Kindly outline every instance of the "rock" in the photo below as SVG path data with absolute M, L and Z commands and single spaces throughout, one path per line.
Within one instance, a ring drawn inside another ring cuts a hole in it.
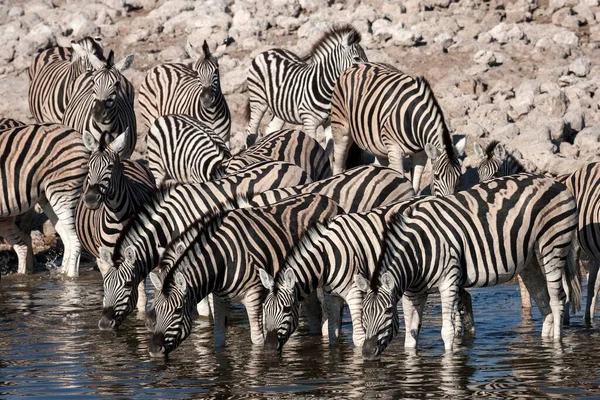
M 559 147 L 559 152 L 567 157 L 576 158 L 578 157 L 580 152 L 579 148 L 575 145 L 571 144 L 567 142 L 562 142 Z
M 14 19 L 23 16 L 25 13 L 23 9 L 23 8 L 16 6 L 10 9 L 8 13 L 8 17 L 11 19 Z
M 589 59 L 585 57 L 578 58 L 569 65 L 568 70 L 574 74 L 579 77 L 584 77 L 588 75 L 590 71 L 590 67 L 591 63 Z
M 466 126 L 462 128 L 462 133 L 463 133 L 472 137 L 479 138 L 484 138 L 488 136 L 489 136 L 489 132 L 487 130 L 477 123 L 473 122 L 469 122 Z
M 596 126 L 592 127 L 588 127 L 580 131 L 575 137 L 573 143 L 581 149 L 592 149 L 597 153 L 600 149 L 600 127 Z
M 518 25 L 514 24 L 507 24 L 502 22 L 489 31 L 490 35 L 492 36 L 495 41 L 501 44 L 505 44 L 509 42 L 520 40 L 525 38 L 525 35 L 523 31 Z
M 491 66 L 496 65 L 496 58 L 493 52 L 485 50 L 479 50 L 474 56 L 474 61 L 479 64 L 487 65 Z
M 500 138 L 506 140 L 514 139 L 515 137 L 519 135 L 520 131 L 517 125 L 515 124 L 510 123 L 494 132 L 494 137 L 496 138 Z
M 371 27 L 373 34 L 375 40 L 383 42 L 391 39 L 392 35 L 392 24 L 390 20 L 384 19 L 378 19 L 373 22 Z
M 329 4 L 328 0 L 299 0 L 300 6 L 305 10 L 309 12 L 313 12 L 318 10 L 328 8 Z
M 569 31 L 565 31 L 565 32 L 558 33 L 553 36 L 552 40 L 556 43 L 570 48 L 575 47 L 579 45 L 579 39 L 575 33 Z
M 569 110 L 563 117 L 565 123 L 566 129 L 568 129 L 571 134 L 581 131 L 585 126 L 584 113 L 580 110 Z
M 392 45 L 402 46 L 407 47 L 411 47 L 418 43 L 422 38 L 421 34 L 410 30 L 404 29 L 398 29 L 393 31 L 392 37 L 390 41 Z

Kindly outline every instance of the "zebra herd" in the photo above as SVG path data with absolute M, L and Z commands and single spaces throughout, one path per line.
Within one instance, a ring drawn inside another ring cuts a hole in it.
M 39 53 L 30 67 L 29 106 L 37 123 L 28 125 L 9 119 L 0 120 L 0 235 L 16 249 L 20 274 L 31 270 L 33 263 L 32 243 L 19 218 L 39 203 L 64 243 L 62 272 L 77 277 L 81 247 L 96 257 L 103 281 L 104 294 L 99 329 L 116 330 L 136 308 L 146 315 L 151 337 L 148 347 L 151 356 L 163 356 L 175 350 L 190 334 L 195 310 L 213 317 L 215 347 L 224 345 L 227 311 L 231 302 L 241 302 L 248 313 L 251 343 L 280 352 L 299 324 L 301 307 L 305 309 L 309 329 L 335 342 L 340 334 L 343 303 L 350 307 L 353 341 L 367 359 L 378 358 L 399 331 L 398 301 L 402 300 L 406 333 L 405 348 L 416 347 L 427 295 L 439 291 L 442 304 L 442 340 L 449 351 L 457 335 L 475 330 L 470 295 L 465 288 L 497 285 L 519 276 L 543 316 L 542 337 L 559 341 L 567 311 L 579 307 L 582 294 L 577 258 L 581 250 L 594 260 L 589 279 L 586 321 L 593 319 L 600 248 L 600 163 L 593 163 L 572 174 L 555 178 L 527 173 L 502 144 L 475 145 L 481 184 L 458 192 L 465 139 L 455 144 L 428 81 L 420 77 L 414 78 L 389 65 L 368 62 L 359 32 L 349 25 L 328 30 L 304 58 L 284 49 L 267 50 L 252 61 L 248 79 L 248 148 L 236 156 L 230 153 L 231 116 L 220 85 L 218 60 L 224 49 L 212 53 L 205 41 L 200 54 L 188 43 L 187 50 L 194 64 L 162 64 L 150 69 L 140 89 L 140 106 L 147 139 L 147 163 L 130 160 L 137 141 L 133 85 L 121 74 L 133 63 L 131 55 L 116 64 L 112 50 L 106 58 L 100 38 L 88 38 Z M 374 155 L 378 164 L 344 169 L 352 145 Z M 423 170 L 429 158 L 431 166 L 431 195 L 419 195 Z M 268 109 L 274 114 L 265 134 L 255 141 L 262 118 Z M 324 126 L 328 146 L 324 149 L 316 140 L 316 128 Z M 147 309 L 146 277 L 155 288 L 152 306 Z M 404 167 L 404 157 L 411 156 L 411 181 Z M 285 123 L 304 125 L 302 130 L 282 129 Z

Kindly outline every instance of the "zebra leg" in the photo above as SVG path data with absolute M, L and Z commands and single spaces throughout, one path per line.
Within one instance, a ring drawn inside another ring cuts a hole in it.
M 585 314 L 585 324 L 590 325 L 593 321 L 597 299 L 598 292 L 600 288 L 600 281 L 597 279 L 600 265 L 596 260 L 592 259 L 592 263 L 590 269 L 588 277 L 587 288 L 587 294 Z
M 423 311 L 427 298 L 427 294 L 422 294 L 412 297 L 410 297 L 405 294 L 402 298 L 402 302 L 404 315 L 406 332 L 405 337 L 405 348 L 417 348 L 418 336 L 420 331 Z
M 214 308 L 213 312 L 214 330 L 214 347 L 222 347 L 225 343 L 225 330 L 227 315 L 229 308 L 229 300 L 222 298 L 218 296 L 213 296 L 213 302 Z M 250 322 L 252 327 L 252 320 L 251 322 Z
M 469 292 L 465 289 L 461 288 L 459 292 L 459 302 L 461 314 L 462 323 L 464 332 L 473 335 L 475 334 L 475 327 L 471 296 Z
M 302 305 L 309 329 L 310 334 L 314 335 L 320 333 L 324 336 L 328 336 L 328 330 L 325 329 L 327 316 L 322 314 L 326 308 L 322 308 L 322 304 L 319 300 L 318 290 L 312 290 L 302 303 Z
M 345 170 L 346 159 L 350 149 L 354 141 L 350 133 L 350 130 L 348 126 L 336 124 L 331 124 L 331 132 L 333 144 L 332 160 L 330 159 L 333 169 L 333 175 L 339 174 Z
M 56 213 L 59 219 L 55 227 L 56 230 L 63 242 L 65 249 L 62 262 L 61 271 L 71 277 L 77 277 L 79 274 L 79 264 L 81 245 L 75 230 L 75 224 L 73 212 L 67 213 Z
M 549 297 L 550 297 L 550 304 L 552 320 L 552 328 L 545 326 L 550 324 L 550 320 L 547 325 L 545 320 L 544 325 L 548 330 L 543 332 L 544 337 L 553 338 L 555 341 L 560 339 L 562 335 L 562 325 L 564 313 L 564 308 L 565 292 L 563 286 L 563 281 L 562 277 L 566 262 L 566 254 L 561 254 L 561 249 L 556 249 L 543 257 L 544 261 L 543 263 Z
M 457 284 L 457 274 L 450 273 L 442 283 L 439 288 L 440 292 L 442 311 L 442 326 L 441 335 L 444 342 L 444 346 L 447 351 L 452 350 L 455 332 L 455 319 L 458 307 L 458 296 L 459 288 Z
M 365 338 L 365 334 L 364 330 L 362 326 L 362 302 L 363 298 L 362 293 L 353 287 L 349 292 L 346 297 L 346 301 L 348 305 L 352 322 L 353 336 L 353 342 L 355 347 L 359 348 L 363 345 Z
M 247 135 L 246 141 L 247 147 L 251 146 L 257 140 L 258 136 L 258 131 L 260 123 L 268 107 L 266 103 L 259 100 L 255 100 L 249 99 L 249 113 L 250 115 L 249 124 L 246 131 Z
M 339 296 L 326 293 L 324 293 L 327 311 L 328 321 L 328 331 L 329 343 L 333 344 L 337 342 L 341 329 L 343 306 L 344 302 Z
M 16 217 L 0 218 L 0 236 L 4 238 L 13 248 L 17 254 L 18 264 L 17 272 L 20 274 L 24 274 L 33 272 L 33 267 L 34 259 L 31 241 L 31 237 L 20 229 L 16 224 Z
M 550 302 L 550 298 L 546 278 L 538 262 L 536 257 L 532 257 L 530 261 L 525 266 L 523 270 L 520 274 L 524 284 L 539 310 L 544 320 L 544 322 L 542 331 L 549 335 L 552 328 L 552 320 Z
M 412 175 L 411 180 L 412 180 L 413 188 L 416 194 L 418 194 L 420 190 L 420 184 L 423 171 L 428 158 L 424 150 L 411 156 Z
M 254 345 L 264 345 L 263 318 L 262 302 L 263 298 L 262 293 L 262 286 L 258 287 L 258 286 L 248 292 L 243 300 L 243 303 L 246 309 L 248 315 L 250 328 L 251 340 Z
M 526 287 L 521 276 L 516 277 L 518 280 L 521 298 L 522 309 L 523 308 L 528 309 L 532 308 L 531 299 L 529 292 Z
M 138 288 L 138 298 L 136 307 L 140 313 L 145 314 L 146 312 L 147 299 L 146 292 L 146 278 L 139 283 Z
M 265 133 L 266 135 L 282 129 L 285 123 L 285 121 L 281 119 L 276 116 L 273 116 L 273 118 L 267 127 Z
M 404 156 L 404 152 L 398 145 L 394 144 L 387 144 L 389 167 L 399 172 L 405 176 L 405 173 L 403 164 Z M 418 194 L 418 189 L 414 191 Z M 413 179 L 413 187 L 415 186 Z

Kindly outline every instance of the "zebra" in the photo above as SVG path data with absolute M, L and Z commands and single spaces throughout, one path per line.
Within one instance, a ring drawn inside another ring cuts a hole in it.
M 259 124 L 267 109 L 271 110 L 274 116 L 267 130 L 267 134 L 280 129 L 285 122 L 303 125 L 303 129 L 311 138 L 316 138 L 316 129 L 328 121 L 331 104 L 331 95 L 337 79 L 346 68 L 355 63 L 368 60 L 360 44 L 361 35 L 353 26 L 346 25 L 339 27 L 334 27 L 324 34 L 312 47 L 307 56 L 301 57 L 288 50 L 280 49 L 271 49 L 256 56 L 252 62 L 248 78 L 249 101 L 248 105 L 249 123 L 247 130 L 247 143 L 251 144 L 258 134 Z
M 231 158 L 225 165 L 225 172 L 230 173 L 236 171 L 253 163 L 270 160 L 290 162 L 299 166 L 308 173 L 312 181 L 316 181 L 328 178 L 332 175 L 330 163 L 327 154 L 319 143 L 302 131 L 289 129 L 275 131 L 258 141 L 241 153 Z
M 147 277 L 148 273 L 155 267 L 159 257 L 159 248 L 163 248 L 176 237 L 189 225 L 204 215 L 225 208 L 236 196 L 251 193 L 256 193 L 273 188 L 298 185 L 309 181 L 307 174 L 301 168 L 289 163 L 277 162 L 262 162 L 220 179 L 197 184 L 180 184 L 159 190 L 151 203 L 145 205 L 122 231 L 113 249 L 101 248 L 100 255 L 109 267 L 103 279 L 104 294 L 102 316 L 98 324 L 100 329 L 105 330 L 116 329 L 133 310 L 138 300 L 138 295 L 134 288 Z
M 99 253 L 99 249 L 103 247 L 110 248 L 114 247 L 120 233 L 128 223 L 131 217 L 145 204 L 151 201 L 156 188 L 154 180 L 149 170 L 138 162 L 127 160 L 121 160 L 121 156 L 126 149 L 128 130 L 127 130 L 108 145 L 104 134 L 98 142 L 91 133 L 86 131 L 83 136 L 84 145 L 91 153 L 88 164 L 88 173 L 82 196 L 78 204 L 76 212 L 76 231 L 84 249 L 97 258 L 100 271 L 104 274 L 106 270 Z
M 0 118 L 0 131 L 16 127 L 26 125 L 22 122 L 14 119 L 8 118 Z
M 581 295 L 579 273 L 571 249 L 576 227 L 576 205 L 572 195 L 564 185 L 549 178 L 528 174 L 521 174 L 489 181 L 447 197 L 433 197 L 423 200 L 394 216 L 386 233 L 383 255 L 376 267 L 370 282 L 361 275 L 355 275 L 355 284 L 364 294 L 362 323 L 366 337 L 362 349 L 363 358 L 377 359 L 398 332 L 397 302 L 402 297 L 406 331 L 405 348 L 416 348 L 423 310 L 428 293 L 439 288 L 442 305 L 442 338 L 446 350 L 452 350 L 458 287 L 488 286 L 504 283 L 520 273 L 531 291 L 544 318 L 542 337 L 560 341 L 566 289 L 573 307 L 579 306 Z
M 249 196 L 249 204 L 256 207 L 264 206 L 275 203 L 291 196 L 302 194 L 320 194 L 335 200 L 345 212 L 351 213 L 364 211 L 402 199 L 415 196 L 409 181 L 396 171 L 386 167 L 371 165 L 354 168 L 324 180 L 297 186 L 277 188 Z
M 323 221 L 344 211 L 333 201 L 325 196 L 311 194 L 291 197 L 275 204 L 260 208 L 240 208 L 223 215 L 219 228 L 211 235 L 199 235 L 198 229 L 192 229 L 181 239 L 186 247 L 171 264 L 162 269 L 165 275 L 162 280 L 152 272 L 151 279 L 156 288 L 154 306 L 156 325 L 149 347 L 150 355 L 154 357 L 163 356 L 175 350 L 191 331 L 192 313 L 197 303 L 211 293 L 222 299 L 241 299 L 249 316 L 252 343 L 262 345 L 264 341 L 262 322 L 262 306 L 263 292 L 257 268 L 268 268 L 282 259 L 307 227 L 316 222 Z M 215 347 L 223 346 L 224 312 L 221 301 L 215 301 Z M 179 251 L 176 246 L 171 246 L 164 252 Z
M 586 306 L 584 319 L 586 324 L 590 324 L 593 319 L 597 300 L 597 296 L 600 289 L 600 280 L 597 279 L 600 266 L 600 163 L 591 163 L 577 170 L 566 179 L 565 183 L 575 198 L 577 204 L 578 214 L 577 235 L 579 244 L 581 248 L 592 260 L 588 281 Z
M 445 122 L 442 111 L 435 98 L 428 82 L 422 77 L 413 78 L 403 73 L 391 65 L 379 63 L 359 63 L 351 66 L 342 73 L 334 87 L 331 109 L 331 132 L 333 144 L 333 174 L 343 171 L 346 158 L 351 145 L 355 143 L 362 149 L 375 155 L 378 161 L 404 173 L 403 162 L 404 156 L 410 155 L 413 167 L 412 178 L 414 192 L 419 192 L 421 177 L 427 158 L 431 159 L 432 167 L 431 193 L 435 195 L 445 195 L 454 193 L 461 174 L 461 165 L 458 157 L 464 148 L 465 140 L 459 141 L 455 147 Z
M 106 60 L 101 59 L 91 54 L 87 56 L 94 69 L 79 76 L 73 84 L 73 90 L 71 99 L 64 113 L 62 123 L 80 132 L 90 131 L 98 141 L 104 133 L 108 132 L 111 140 L 114 140 L 117 136 L 128 128 L 130 132 L 126 149 L 123 155 L 123 159 L 129 158 L 134 150 L 137 138 L 136 123 L 133 106 L 134 98 L 134 87 L 121 73 L 132 66 L 134 55 L 129 55 L 115 64 L 113 51 L 110 52 Z
M 168 178 L 181 183 L 199 183 L 226 175 L 223 162 L 231 158 L 230 152 L 225 142 L 206 125 L 192 117 L 180 114 L 161 116 L 155 119 L 150 128 L 147 136 L 148 160 L 150 169 L 159 186 Z
M 477 170 L 480 183 L 497 177 L 507 176 L 525 172 L 533 172 L 531 171 L 526 171 L 525 167 L 515 157 L 508 153 L 504 145 L 497 141 L 492 141 L 484 148 L 478 143 L 474 143 L 474 152 L 479 161 L 477 166 Z
M 15 223 L 15 218 L 30 211 L 38 202 L 51 221 L 64 244 L 64 252 L 61 271 L 72 277 L 78 275 L 80 244 L 75 231 L 74 220 L 76 206 L 80 196 L 87 169 L 89 154 L 83 143 L 81 135 L 73 129 L 57 124 L 32 124 L 2 131 L 0 135 L 0 173 L 2 185 L 0 187 L 0 234 L 17 252 L 19 273 L 30 272 L 33 266 L 33 254 L 30 237 L 22 232 Z
M 205 40 L 202 47 L 203 54 L 199 54 L 190 43 L 187 43 L 186 50 L 190 57 L 195 61 L 192 66 L 174 63 L 168 63 L 156 66 L 148 72 L 140 88 L 140 105 L 142 118 L 145 128 L 149 128 L 155 118 L 163 115 L 174 114 L 184 114 L 195 118 L 210 127 L 214 133 L 222 138 L 225 143 L 229 143 L 231 124 L 230 112 L 226 101 L 221 89 L 218 60 L 224 53 L 224 48 L 218 48 L 216 54 L 212 54 Z
M 60 123 L 63 119 L 64 114 L 73 94 L 73 86 L 77 77 L 93 68 L 89 56 L 89 54 L 103 60 L 103 50 L 102 39 L 98 37 L 86 37 L 78 41 L 71 41 L 71 48 L 65 47 L 54 47 L 37 54 L 28 70 L 29 79 L 30 83 L 28 93 L 29 108 L 35 120 L 39 123 L 49 122 Z

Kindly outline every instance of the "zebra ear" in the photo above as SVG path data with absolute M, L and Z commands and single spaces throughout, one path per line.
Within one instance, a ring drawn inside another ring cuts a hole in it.
M 214 51 L 216 52 L 212 53 L 212 57 L 216 59 L 219 59 L 225 55 L 227 53 L 225 53 L 227 45 L 226 44 L 222 44 Z
M 262 268 L 259 269 L 259 274 L 262 285 L 268 290 L 272 290 L 272 289 L 274 285 L 274 280 L 272 276 L 265 270 Z
M 129 54 L 131 55 L 128 55 L 123 59 L 117 63 L 116 63 L 114 67 L 119 71 L 122 72 L 128 69 L 132 66 L 134 59 L 134 54 Z
M 98 70 L 102 68 L 107 64 L 95 55 L 96 54 L 89 53 L 87 56 L 94 70 Z
M 381 281 L 382 287 L 391 293 L 392 293 L 395 287 L 395 284 L 394 279 L 391 273 L 391 272 L 388 271 L 381 275 Z
M 368 291 L 369 287 L 369 283 L 367 279 L 363 276 L 359 274 L 355 274 L 354 277 L 354 282 L 357 287 L 361 292 L 365 293 Z
M 98 148 L 99 144 L 98 140 L 94 137 L 92 133 L 86 130 L 83 135 L 83 141 L 84 145 L 88 151 L 93 152 Z
M 105 246 L 101 246 L 99 249 L 99 255 L 101 260 L 105 263 L 111 266 L 113 265 L 112 257 L 113 255 L 113 249 L 110 248 Z
M 187 288 L 187 283 L 184 276 L 181 272 L 176 272 L 175 277 L 175 283 L 180 290 L 185 293 L 185 292 Z
M 436 147 L 436 146 L 429 143 L 427 144 L 426 144 L 424 149 L 427 156 L 431 159 L 435 159 L 441 154 L 441 150 Z
M 500 161 L 504 161 L 507 157 L 507 152 L 505 146 L 501 143 L 499 143 L 495 146 L 494 151 L 494 156 L 500 160 Z
M 289 290 L 293 290 L 297 282 L 297 278 L 293 270 L 291 269 L 287 269 L 284 273 L 284 277 L 283 286 L 284 287 Z
M 163 284 L 162 280 L 160 278 L 157 273 L 153 272 L 150 272 L 149 277 L 150 275 L 150 279 L 157 292 L 159 292 L 162 290 Z
M 480 144 L 476 142 L 475 142 L 473 146 L 474 154 L 475 152 L 476 157 L 481 158 L 485 157 L 484 156 L 484 150 Z
M 129 137 L 129 127 L 127 127 L 124 132 L 119 135 L 116 139 L 112 141 L 109 145 L 112 151 L 116 152 L 122 158 L 124 154 L 127 149 L 127 145 Z
M 177 255 L 180 256 L 185 252 L 186 248 L 185 244 L 182 242 L 178 242 L 175 248 L 176 252 Z
M 135 259 L 135 251 L 133 247 L 132 246 L 128 246 L 124 251 L 125 260 L 129 263 L 132 264 L 134 264 L 136 260 Z
M 159 247 L 157 248 L 158 258 L 159 260 L 162 259 L 163 255 L 164 255 L 165 249 L 164 247 Z
M 464 153 L 466 146 L 466 137 L 464 137 L 458 141 L 455 145 L 454 147 L 457 155 L 458 157 L 462 157 L 464 154 Z
M 200 56 L 198 53 L 189 41 L 186 44 L 186 45 L 185 49 L 188 54 L 193 60 L 197 60 Z
M 210 58 L 211 55 L 209 46 L 206 40 L 204 40 L 202 47 L 203 52 L 204 54 L 204 58 L 206 59 Z
M 72 50 L 76 53 L 81 57 L 84 57 L 86 54 L 86 52 L 84 48 L 80 44 L 73 40 L 71 42 L 71 46 Z
M 348 34 L 347 39 L 347 46 L 351 46 L 360 42 L 361 38 L 361 35 L 356 30 L 352 29 Z

